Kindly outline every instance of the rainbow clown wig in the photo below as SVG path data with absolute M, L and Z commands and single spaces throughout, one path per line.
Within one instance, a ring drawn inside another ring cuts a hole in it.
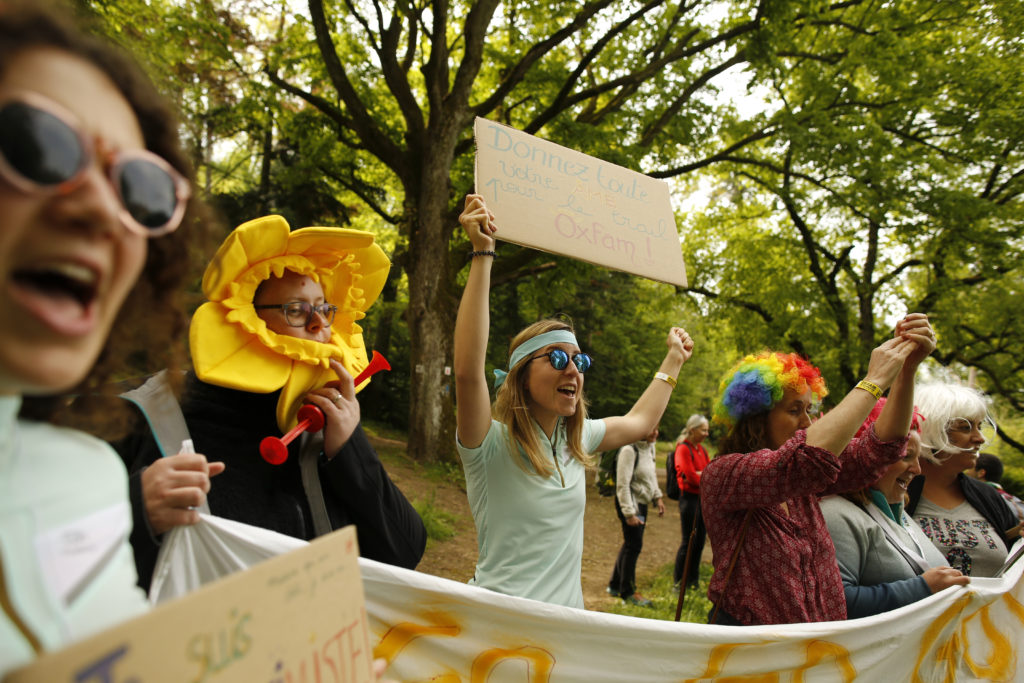
M 827 388 L 818 368 L 796 354 L 763 351 L 759 353 L 745 356 L 723 377 L 713 412 L 713 420 L 731 430 L 739 422 L 749 417 L 767 412 L 782 399 L 786 389 L 802 393 L 809 388 L 817 402 L 827 395 Z

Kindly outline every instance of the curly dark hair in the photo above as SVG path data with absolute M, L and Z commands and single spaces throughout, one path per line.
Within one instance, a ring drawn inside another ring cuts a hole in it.
M 145 266 L 113 324 L 111 335 L 90 373 L 71 393 L 79 397 L 111 394 L 110 382 L 126 371 L 135 374 L 181 365 L 184 358 L 184 339 L 187 321 L 182 304 L 183 285 L 192 274 L 190 244 L 204 243 L 208 211 L 198 199 L 191 198 L 180 227 L 173 233 L 149 241 Z M 146 149 L 162 157 L 191 182 L 194 178 L 191 163 L 181 147 L 177 120 L 155 87 L 133 59 L 108 42 L 90 34 L 86 18 L 68 19 L 74 13 L 68 5 L 34 0 L 31 5 L 25 2 L 4 2 L 0 7 L 0 79 L 15 56 L 32 48 L 55 48 L 87 61 L 107 75 L 128 102 L 140 125 Z M 123 417 L 110 408 L 124 402 L 70 401 L 60 396 L 25 397 L 21 417 L 76 426 L 88 426 L 90 431 L 106 436 L 123 425 Z

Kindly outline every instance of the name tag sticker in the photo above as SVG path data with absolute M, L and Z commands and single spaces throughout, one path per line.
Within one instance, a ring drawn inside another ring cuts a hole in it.
M 129 534 L 131 518 L 131 509 L 126 503 L 119 503 L 36 536 L 35 545 L 45 583 L 63 605 L 69 605 L 77 598 L 81 591 L 104 567 L 116 553 Z

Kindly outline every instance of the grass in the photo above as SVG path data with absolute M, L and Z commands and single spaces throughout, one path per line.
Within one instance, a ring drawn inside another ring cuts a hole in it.
M 422 463 L 412 460 L 408 455 L 406 446 L 407 434 L 382 423 L 363 419 L 362 424 L 367 434 L 373 437 L 391 440 L 378 443 L 375 448 L 385 465 L 389 462 L 399 462 L 406 465 L 412 465 L 429 480 L 434 482 L 452 484 L 463 490 L 466 488 L 463 469 L 458 462 L 446 462 Z
M 617 600 L 609 607 L 602 610 L 606 612 L 644 618 L 674 621 L 679 589 L 674 588 L 673 581 L 674 565 L 670 563 L 663 566 L 651 580 L 642 582 L 636 587 L 639 593 L 653 602 L 652 607 L 640 607 L 627 604 Z M 702 564 L 700 568 L 700 579 L 697 589 L 689 588 L 686 593 L 680 620 L 693 623 L 707 623 L 707 616 L 712 604 L 707 598 L 707 587 L 713 570 L 710 564 Z
M 421 517 L 427 532 L 428 542 L 435 541 L 444 541 L 457 535 L 455 525 L 457 520 L 456 516 L 436 505 L 436 495 L 432 492 L 429 498 L 417 499 L 411 503 Z

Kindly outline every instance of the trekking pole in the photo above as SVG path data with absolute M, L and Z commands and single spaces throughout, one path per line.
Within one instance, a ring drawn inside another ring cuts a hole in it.
M 681 614 L 690 566 L 690 562 L 695 542 L 696 531 L 701 518 L 701 507 L 698 505 L 693 524 L 688 540 L 682 575 L 680 582 L 679 591 L 675 615 L 675 622 L 680 621 Z

